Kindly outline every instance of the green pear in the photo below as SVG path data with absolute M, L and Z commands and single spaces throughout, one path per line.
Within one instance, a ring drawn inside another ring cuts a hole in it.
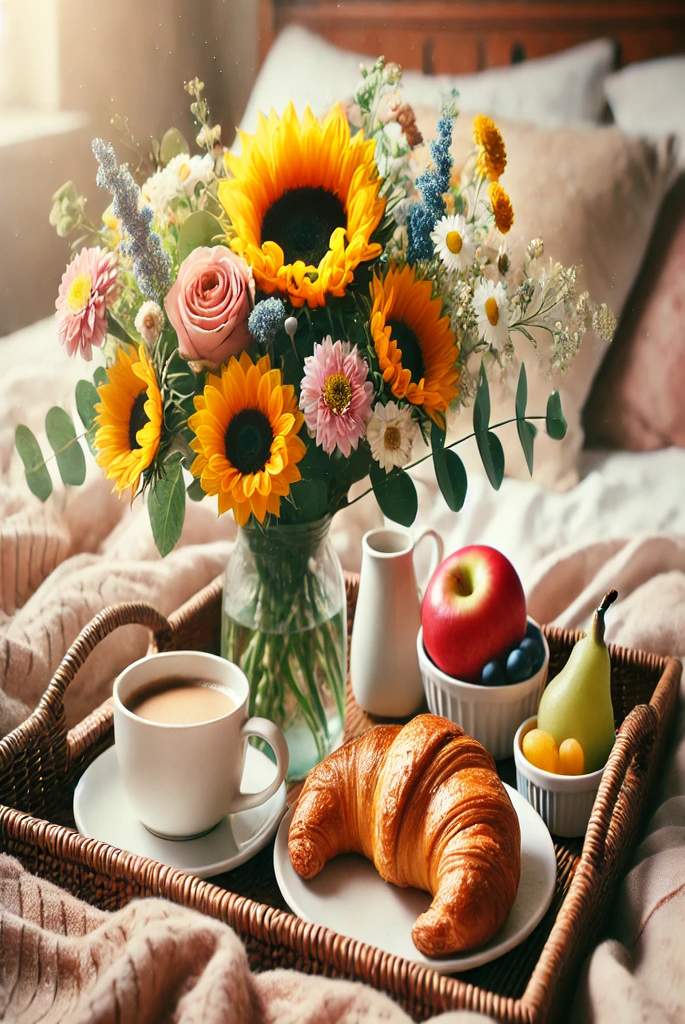
M 538 709 L 537 723 L 539 728 L 551 734 L 558 744 L 569 738 L 575 738 L 582 746 L 585 758 L 585 773 L 593 772 L 604 766 L 615 739 L 614 715 L 611 698 L 611 670 L 609 654 L 604 640 L 605 626 L 604 617 L 607 610 L 619 595 L 613 590 L 604 597 L 594 615 L 589 633 L 576 643 L 564 668 L 548 685 L 543 694 Z

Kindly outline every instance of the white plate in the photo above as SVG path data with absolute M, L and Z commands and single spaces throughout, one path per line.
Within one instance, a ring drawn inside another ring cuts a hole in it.
M 420 953 L 413 944 L 411 931 L 417 917 L 427 909 L 431 901 L 430 895 L 414 889 L 403 889 L 384 882 L 369 861 L 359 855 L 342 855 L 330 861 L 316 878 L 306 881 L 298 876 L 291 864 L 287 848 L 287 841 L 292 809 L 284 817 L 279 828 L 274 849 L 275 874 L 283 896 L 293 912 L 305 920 L 328 927 L 339 933 L 444 973 L 468 970 L 482 965 L 506 953 L 525 939 L 544 916 L 553 896 L 556 877 L 556 860 L 552 839 L 542 819 L 517 791 L 505 785 L 519 819 L 521 831 L 521 878 L 516 898 L 506 922 L 488 944 L 471 953 L 445 959 L 431 959 Z
M 210 833 L 194 839 L 177 841 L 163 839 L 152 834 L 140 823 L 128 801 L 119 772 L 115 748 L 111 746 L 91 764 L 80 779 L 75 791 L 73 805 L 75 821 L 80 834 L 106 842 L 123 850 L 148 857 L 202 878 L 228 871 L 248 860 L 264 847 L 273 835 L 286 806 L 285 782 L 270 799 L 256 808 L 225 817 Z M 256 792 L 268 785 L 275 775 L 275 766 L 268 756 L 248 745 L 241 789 L 246 792 Z

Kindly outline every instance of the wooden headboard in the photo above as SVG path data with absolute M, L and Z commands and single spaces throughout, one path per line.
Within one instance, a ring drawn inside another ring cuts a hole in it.
M 273 39 L 283 27 L 294 24 L 304 26 L 345 49 L 367 54 L 383 54 L 387 59 L 427 73 L 466 73 L 538 57 L 602 36 L 615 41 L 617 66 L 675 53 L 685 52 L 685 0 L 543 0 L 260 0 L 260 58 L 264 57 Z

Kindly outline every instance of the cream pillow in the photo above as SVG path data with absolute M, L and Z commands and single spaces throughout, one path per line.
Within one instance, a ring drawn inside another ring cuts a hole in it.
M 472 74 L 430 76 L 408 70 L 404 76 L 404 93 L 413 106 L 437 105 L 442 94 L 453 88 L 458 88 L 463 107 L 518 120 L 530 120 L 542 124 L 557 124 L 599 120 L 605 107 L 603 81 L 613 65 L 614 49 L 611 41 L 599 39 L 545 58 L 535 59 L 519 64 Z M 323 115 L 334 102 L 350 97 L 358 83 L 360 63 L 371 64 L 375 56 L 356 54 L 337 47 L 300 26 L 290 26 L 279 35 L 268 54 L 256 81 L 240 125 L 246 131 L 254 131 L 258 113 L 276 109 L 279 113 L 291 99 L 299 112 L 309 104 L 317 115 Z
M 499 121 L 507 145 L 508 165 L 502 180 L 512 199 L 516 220 L 507 240 L 514 266 L 521 261 L 529 239 L 540 236 L 545 240 L 545 255 L 566 264 L 581 264 L 579 288 L 588 290 L 596 302 L 606 301 L 618 317 L 638 272 L 659 208 L 674 172 L 674 151 L 667 139 L 658 144 L 623 134 L 615 127 L 545 129 Z M 529 341 L 515 334 L 517 350 L 526 361 L 528 375 L 529 413 L 544 413 L 547 396 L 554 386 L 560 391 L 569 430 L 563 442 L 554 442 L 541 429 L 535 444 L 535 480 L 546 487 L 562 490 L 574 484 L 579 478 L 579 456 L 584 440 L 580 414 L 607 346 L 590 330 L 578 356 L 567 373 L 549 378 L 536 364 Z M 529 476 L 513 425 L 502 430 L 507 475 L 523 479 Z M 494 383 L 492 390 L 492 423 L 513 415 L 514 401 L 512 389 Z M 471 117 L 462 113 L 455 125 L 454 153 L 458 162 L 471 148 Z M 418 120 L 426 138 L 433 134 L 437 113 L 418 112 Z M 450 431 L 456 436 L 470 431 L 470 414 L 462 413 Z M 466 443 L 459 451 L 472 468 L 479 461 L 474 444 Z M 538 340 L 540 347 L 550 344 L 543 335 Z
M 630 65 L 606 78 L 604 85 L 606 94 L 614 119 L 621 129 L 628 133 L 649 136 L 675 134 L 680 142 L 680 164 L 685 167 L 685 56 L 673 56 Z

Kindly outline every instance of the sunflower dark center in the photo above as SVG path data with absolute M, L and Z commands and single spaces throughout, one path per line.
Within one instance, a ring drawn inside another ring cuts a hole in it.
M 242 474 L 254 473 L 263 469 L 269 457 L 273 434 L 269 420 L 264 413 L 256 409 L 243 409 L 232 418 L 225 433 L 225 449 L 228 460 Z
M 145 411 L 144 406 L 148 396 L 145 390 L 137 395 L 132 407 L 129 420 L 129 446 L 131 451 L 138 449 L 141 447 L 137 440 L 136 434 L 150 421 Z
M 396 343 L 401 352 L 401 361 L 404 368 L 409 370 L 413 381 L 418 382 L 425 374 L 425 366 L 423 356 L 419 342 L 413 330 L 402 321 L 393 319 L 387 321 L 391 329 L 391 337 Z
M 331 235 L 336 228 L 346 226 L 346 217 L 342 203 L 336 196 L 322 188 L 303 187 L 287 191 L 266 211 L 262 225 L 261 242 L 270 241 L 276 242 L 283 250 L 286 263 L 293 263 L 300 260 L 316 267 L 328 250 Z

